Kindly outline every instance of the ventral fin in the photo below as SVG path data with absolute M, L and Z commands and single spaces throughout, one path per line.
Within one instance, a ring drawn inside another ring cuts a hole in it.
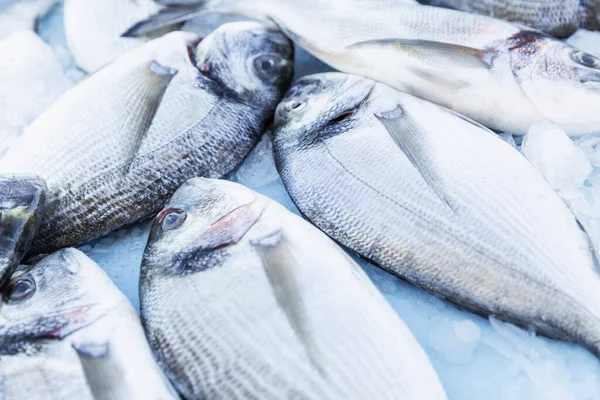
M 429 60 L 433 60 L 439 63 L 459 68 L 480 68 L 489 69 L 492 67 L 495 54 L 493 51 L 484 50 L 463 46 L 441 42 L 413 39 L 380 39 L 361 42 L 350 45 L 349 48 L 361 48 L 381 46 L 387 48 L 391 48 L 395 49 L 399 52 L 409 54 L 423 61 Z
M 111 356 L 109 343 L 105 342 L 84 342 L 71 344 L 78 355 L 85 377 L 94 399 L 113 400 L 132 398 L 121 367 L 114 360 Z
M 306 350 L 307 355 L 314 367 L 323 375 L 323 370 L 319 361 L 320 357 L 318 350 L 314 342 L 299 282 L 300 274 L 303 268 L 286 237 L 283 231 L 279 230 L 258 240 L 251 241 L 253 246 L 261 258 L 263 266 L 277 302 L 286 316 L 291 327 Z
M 419 172 L 427 184 L 444 204 L 450 209 L 453 214 L 457 213 L 445 192 L 442 182 L 427 156 L 428 148 L 425 135 L 420 125 L 398 105 L 395 109 L 380 113 L 376 113 L 375 116 L 383 125 L 397 146 L 407 157 Z

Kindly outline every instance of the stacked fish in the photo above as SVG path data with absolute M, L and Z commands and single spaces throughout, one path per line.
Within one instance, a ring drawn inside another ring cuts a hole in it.
M 352 258 L 339 245 L 395 275 L 463 309 L 516 324 L 552 338 L 578 343 L 600 358 L 600 264 L 591 240 L 580 222 L 534 166 L 490 129 L 524 135 L 535 123 L 551 123 L 573 136 L 600 132 L 600 60 L 540 31 L 494 18 L 397 0 L 102 0 L 65 0 L 65 32 L 76 64 L 91 75 L 65 93 L 32 122 L 0 158 L 0 399 L 446 399 L 446 392 L 427 356 L 406 326 Z M 141 318 L 99 266 L 74 247 L 147 218 L 155 218 L 140 267 Z M 236 170 L 266 131 L 271 136 L 277 171 L 303 219 L 247 187 L 221 179 Z M 574 26 L 598 27 L 596 3 L 559 8 L 532 21 L 530 9 L 519 2 L 498 0 L 517 22 L 539 22 L 536 27 L 559 36 Z M 304 76 L 294 82 L 294 46 L 299 46 L 337 71 Z M 199 15 L 215 28 L 203 38 L 184 22 Z M 0 1 L 0 11 L 18 7 L 41 7 L 28 0 Z M 449 5 L 479 12 L 464 1 Z

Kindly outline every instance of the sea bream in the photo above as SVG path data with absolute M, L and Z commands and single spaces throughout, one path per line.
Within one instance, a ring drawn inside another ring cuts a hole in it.
M 459 10 L 481 14 L 511 21 L 535 28 L 558 37 L 567 37 L 580 28 L 591 30 L 600 30 L 600 1 L 596 0 L 419 0 L 425 4 L 445 6 Z
M 46 253 L 93 238 L 156 213 L 175 190 L 188 179 L 195 176 L 220 177 L 236 168 L 258 140 L 293 76 L 293 44 L 279 32 L 255 22 L 225 24 L 203 40 L 191 33 L 173 32 L 128 53 L 68 91 L 52 106 L 33 122 L 19 139 L 0 160 L 0 172 L 37 174 L 48 183 L 48 202 L 38 235 L 31 250 L 32 254 Z
M 155 220 L 143 258 L 140 280 L 141 311 L 147 336 L 159 363 L 184 399 L 446 399 L 445 392 L 423 349 L 357 264 L 327 236 L 279 204 L 239 184 L 228 181 L 197 178 L 188 181 L 177 191 Z
M 537 170 L 515 149 L 492 132 L 454 112 L 362 77 L 334 73 L 308 76 L 295 83 L 277 109 L 273 127 L 276 164 L 288 192 L 302 214 L 338 242 L 388 271 L 465 309 L 535 329 L 538 333 L 581 344 L 600 357 L 600 266 L 589 237 L 567 206 Z
M 4 400 L 174 400 L 179 398 L 153 358 L 138 316 L 129 302 L 97 264 L 76 249 L 64 249 L 43 259 L 36 264 L 17 271 L 3 290 L 0 306 L 0 398 Z
M 44 208 L 47 188 L 44 181 L 34 176 L 10 176 L 0 176 L 0 288 L 2 288 L 7 279 L 11 276 L 29 249 L 37 233 Z
M 452 109 L 493 129 L 524 135 L 534 122 L 547 121 L 557 124 L 570 135 L 600 132 L 600 59 L 533 29 L 489 17 L 431 6 L 415 5 L 398 0 L 308 0 L 300 2 L 293 0 L 209 0 L 187 1 L 185 6 L 162 0 L 169 6 L 158 14 L 132 27 L 127 34 L 143 33 L 206 11 L 236 13 L 254 17 L 277 26 L 297 43 L 328 64 L 341 71 L 364 76 Z

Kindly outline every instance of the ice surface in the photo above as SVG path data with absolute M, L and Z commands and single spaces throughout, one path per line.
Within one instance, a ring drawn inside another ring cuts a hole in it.
M 531 333 L 493 319 L 488 320 L 457 309 L 445 302 L 420 290 L 361 260 L 356 259 L 410 329 L 428 354 L 451 399 L 484 399 L 488 400 L 513 399 L 600 399 L 600 362 L 590 353 L 580 346 L 536 336 Z M 548 154 L 555 154 L 564 168 L 554 169 L 552 162 L 544 166 L 559 184 L 561 192 L 594 238 L 600 238 L 600 137 L 592 136 L 566 141 L 560 132 L 550 130 L 529 137 L 525 146 L 543 163 Z M 139 266 L 149 227 L 149 222 L 121 230 L 81 248 L 103 267 L 137 307 L 138 303 L 138 282 Z M 294 212 L 298 212 L 286 192 L 275 170 L 268 140 L 264 138 L 232 178 L 278 201 Z M 43 24 L 42 36 L 54 48 L 63 45 L 59 8 Z M 299 72 L 319 70 L 324 67 L 310 58 L 305 66 L 300 65 Z M 520 139 L 504 133 L 503 138 L 519 148 Z M 573 143 L 582 150 L 589 163 L 585 162 Z M 539 137 L 547 132 L 548 140 Z
M 33 30 L 39 17 L 45 14 L 58 0 L 26 0 L 14 1 L 7 2 L 6 7 L 0 7 L 0 39 L 4 38 L 16 32 L 26 30 Z
M 0 40 L 0 154 L 2 154 L 8 147 L 37 116 L 48 107 L 66 90 L 74 84 L 64 72 L 63 68 L 51 48 L 32 31 L 22 30 Z
M 538 170 L 540 170 L 546 179 L 557 191 L 568 191 L 581 187 L 592 170 L 592 166 L 583 150 L 576 146 L 566 133 L 559 128 L 549 123 L 539 123 L 532 126 L 523 139 L 522 152 Z

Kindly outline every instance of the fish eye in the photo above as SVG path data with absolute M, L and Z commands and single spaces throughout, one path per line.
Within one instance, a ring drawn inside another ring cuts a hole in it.
M 258 56 L 254 61 L 254 67 L 257 72 L 261 78 L 269 80 L 274 78 L 278 76 L 279 66 L 279 58 L 270 55 Z
M 287 112 L 296 112 L 301 110 L 306 106 L 306 102 L 302 102 L 295 100 L 297 101 L 294 101 L 286 103 L 285 108 Z
M 577 51 L 572 54 L 572 59 L 573 57 L 574 61 L 581 65 L 591 68 L 600 68 L 600 60 L 596 57 L 588 53 L 586 53 L 581 51 Z
M 187 217 L 187 213 L 180 209 L 175 208 L 171 208 L 164 211 L 159 214 L 158 218 L 158 222 L 163 230 L 172 230 L 177 228 L 181 226 Z
M 36 290 L 36 286 L 34 281 L 30 279 L 26 278 L 22 278 L 14 281 L 9 284 L 6 292 L 5 297 L 8 301 L 15 302 L 21 301 L 30 298 L 34 294 Z

